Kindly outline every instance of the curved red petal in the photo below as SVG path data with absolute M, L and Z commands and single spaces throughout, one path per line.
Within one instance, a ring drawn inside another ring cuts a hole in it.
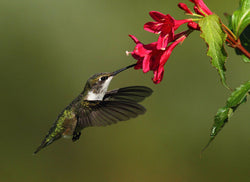
M 164 67 L 158 67 L 160 68 L 154 71 L 154 75 L 153 82 L 156 84 L 158 84 L 162 81 L 164 73 Z
M 213 14 L 203 1 L 204 0 L 195 0 L 195 4 L 200 8 L 208 15 L 209 15 Z
M 148 31 L 152 33 L 160 33 L 161 30 L 160 30 L 162 26 L 162 23 L 154 22 L 148 22 L 144 24 L 144 30 Z
M 161 13 L 157 11 L 150 11 L 149 13 L 150 15 L 155 21 L 160 22 L 164 22 L 166 17 L 166 15 Z
M 180 3 L 179 2 L 178 7 L 183 10 L 188 14 L 194 15 L 193 14 L 189 8 L 188 8 L 186 4 L 182 3 Z
M 190 0 L 190 2 L 194 3 L 197 8 L 198 8 L 200 13 L 204 15 L 202 16 L 206 16 L 199 10 L 202 10 L 206 15 L 210 15 L 213 14 L 211 11 L 206 5 L 203 1 L 204 0 Z
M 128 36 L 137 44 L 141 42 L 135 37 L 136 36 L 131 35 Z
M 139 43 L 140 44 L 137 44 L 133 52 L 141 57 L 143 57 L 151 52 L 151 50 L 149 50 L 145 49 L 143 44 Z
M 159 50 L 165 50 L 165 48 L 166 48 L 169 41 L 168 42 L 169 38 L 169 34 L 165 34 L 164 36 L 164 34 L 160 34 L 159 39 L 158 37 L 157 45 L 156 49 Z
M 196 13 L 205 17 L 205 14 L 201 12 L 199 8 L 196 6 L 194 6 L 194 10 Z

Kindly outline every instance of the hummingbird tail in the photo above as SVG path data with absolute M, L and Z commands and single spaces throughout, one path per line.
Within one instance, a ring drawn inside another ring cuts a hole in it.
M 39 152 L 42 148 L 45 148 L 41 145 L 40 145 L 33 154 L 35 154 Z
M 60 138 L 60 136 L 57 136 L 57 137 L 50 140 L 47 140 L 47 137 L 43 140 L 41 144 L 36 150 L 34 153 L 35 154 L 39 152 L 39 151 L 52 143 L 56 140 Z
M 38 153 L 41 149 L 46 147 L 47 146 L 54 141 L 46 142 L 46 140 L 44 140 L 41 144 L 36 150 L 34 153 L 34 154 Z

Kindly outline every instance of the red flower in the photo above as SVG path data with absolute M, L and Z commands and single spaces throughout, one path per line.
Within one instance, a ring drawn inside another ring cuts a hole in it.
M 151 70 L 154 72 L 154 76 L 153 81 L 156 84 L 160 83 L 163 77 L 164 71 L 164 66 L 171 54 L 173 50 L 176 46 L 177 45 L 185 39 L 187 35 L 186 32 L 184 32 L 175 36 L 179 39 L 176 39 L 171 45 L 167 46 L 165 50 L 161 50 L 157 49 L 157 42 L 150 43 L 145 45 L 140 42 L 135 36 L 131 35 L 129 35 L 134 41 L 136 44 L 135 48 L 133 52 L 126 52 L 131 54 L 137 61 L 137 66 L 136 64 L 135 69 L 142 69 L 144 73 L 145 73 Z
M 166 15 L 156 11 L 152 11 L 148 14 L 157 22 L 149 22 L 144 25 L 144 29 L 147 31 L 154 33 L 160 34 L 158 39 L 156 48 L 159 50 L 165 50 L 168 43 L 173 41 L 174 37 L 174 31 L 179 28 L 179 26 L 185 23 L 191 22 L 192 21 L 191 19 L 177 20 L 176 20 L 168 14 Z
M 213 14 L 203 1 L 204 0 L 188 0 L 191 2 L 195 4 L 194 9 L 194 11 L 198 14 L 202 16 L 205 16 Z M 187 6 L 187 5 L 183 3 L 179 3 L 178 6 L 180 9 L 184 10 L 187 14 L 194 15 L 191 11 Z
M 189 8 L 188 8 L 186 4 L 182 3 L 180 3 L 179 2 L 178 7 L 183 10 L 188 14 L 193 15 L 193 14 Z
M 188 25 L 189 28 L 195 30 L 200 30 L 200 28 L 198 24 L 199 23 L 193 22 L 189 22 Z
M 208 15 L 209 15 L 213 14 L 203 1 L 204 0 L 191 0 L 189 1 L 195 4 L 194 9 L 196 12 L 197 13 L 203 16 Z
M 136 44 L 135 49 L 131 52 L 127 52 L 128 54 L 130 53 L 137 62 L 135 69 L 142 69 L 144 73 L 145 73 L 151 70 L 154 72 L 154 76 L 153 81 L 156 84 L 160 83 L 163 77 L 164 73 L 164 66 L 171 54 L 174 48 L 180 43 L 194 30 L 200 30 L 199 26 L 195 21 L 198 19 L 190 19 L 176 20 L 171 16 L 167 13 L 166 15 L 156 11 L 152 11 L 148 14 L 156 21 L 154 22 L 148 22 L 144 25 L 144 29 L 149 32 L 159 34 L 157 42 L 153 42 L 149 44 L 144 44 L 139 41 L 135 36 L 129 35 L 133 40 Z M 206 16 L 212 14 L 212 13 L 204 3 L 203 0 L 189 0 L 195 4 L 194 10 L 197 14 L 192 12 L 187 6 L 187 5 L 183 3 L 179 3 L 178 6 L 188 14 L 195 16 L 199 15 Z M 175 31 L 180 27 L 180 25 L 187 23 L 189 29 L 180 33 L 176 34 L 175 35 Z

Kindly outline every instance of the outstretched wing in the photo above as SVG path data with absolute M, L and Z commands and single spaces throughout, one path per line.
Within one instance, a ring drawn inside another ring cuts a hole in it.
M 147 97 L 151 95 L 153 91 L 150 88 L 142 86 L 133 86 L 112 90 L 106 93 L 102 101 L 89 101 L 81 102 L 80 106 L 78 106 L 79 110 L 77 116 L 77 124 L 72 140 L 74 141 L 78 140 L 81 134 L 81 129 L 92 126 L 105 126 L 110 125 L 116 123 L 120 121 L 125 121 L 135 117 L 146 112 L 146 108 L 137 103 L 143 100 Z
M 83 108 L 80 108 L 78 115 L 77 129 L 78 131 L 86 127 L 93 126 L 105 126 L 116 123 L 119 121 L 123 121 L 136 117 L 141 114 L 145 113 L 146 109 L 142 106 L 136 103 L 137 102 L 119 101 L 88 101 Z
M 144 100 L 147 97 L 151 95 L 153 91 L 149 87 L 141 86 L 133 86 L 129 87 L 126 87 L 113 90 L 110 91 L 106 93 L 103 99 L 105 101 L 121 101 L 136 102 L 140 102 Z

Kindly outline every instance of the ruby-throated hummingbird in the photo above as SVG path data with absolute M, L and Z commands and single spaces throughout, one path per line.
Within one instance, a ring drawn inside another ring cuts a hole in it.
M 137 103 L 141 101 L 152 94 L 153 91 L 150 88 L 142 86 L 134 86 L 121 88 L 109 91 L 107 91 L 109 85 L 113 77 L 119 73 L 136 65 L 134 64 L 118 70 L 114 72 L 108 72 L 95 74 L 89 78 L 82 93 L 71 102 L 58 116 L 55 122 L 44 139 L 41 144 L 34 153 L 36 153 L 56 140 L 62 137 L 68 138 L 72 138 L 72 142 L 78 140 L 81 134 L 81 130 L 86 127 L 95 126 L 106 126 L 115 123 L 119 121 L 124 121 L 136 117 L 140 114 L 142 114 L 146 111 L 144 107 Z

